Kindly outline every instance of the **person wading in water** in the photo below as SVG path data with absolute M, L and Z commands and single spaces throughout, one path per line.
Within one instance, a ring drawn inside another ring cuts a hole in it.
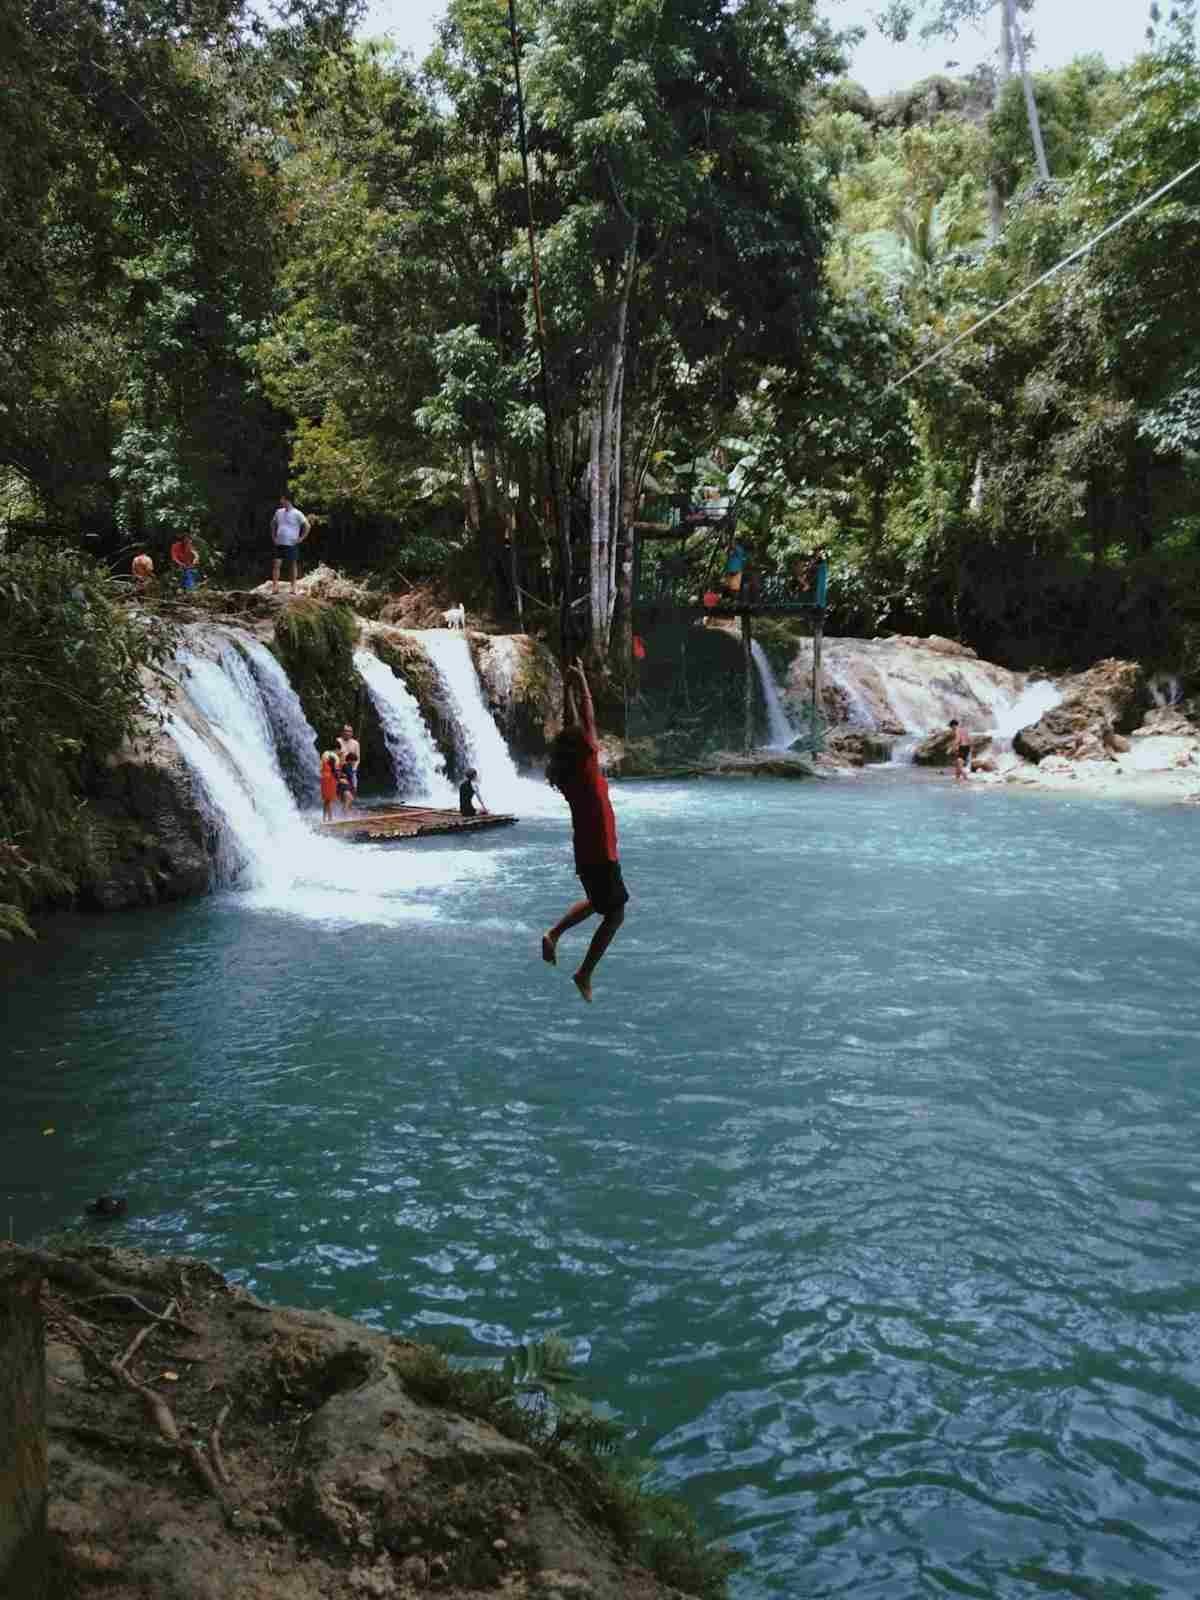
M 564 933 L 597 913 L 603 918 L 573 979 L 585 1001 L 592 1001 L 592 973 L 624 920 L 628 895 L 618 858 L 615 821 L 606 780 L 599 765 L 599 747 L 591 692 L 581 663 L 569 667 L 566 693 L 569 723 L 552 742 L 546 774 L 548 782 L 562 793 L 571 810 L 576 871 L 587 897 L 573 905 L 542 938 L 542 957 L 549 965 L 557 964 L 556 945 Z M 579 698 L 576 703 L 573 677 L 577 680 Z

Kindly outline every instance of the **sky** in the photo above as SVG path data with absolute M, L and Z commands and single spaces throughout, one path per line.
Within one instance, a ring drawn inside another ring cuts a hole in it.
M 1038 0 L 1025 25 L 1033 31 L 1036 49 L 1031 63 L 1035 69 L 1061 67 L 1080 53 L 1099 52 L 1112 67 L 1126 64 L 1143 46 L 1150 1 L 1128 0 Z M 835 26 L 863 25 L 869 32 L 852 59 L 850 75 L 875 96 L 908 86 L 934 72 L 945 70 L 948 61 L 958 62 L 957 71 L 967 72 L 984 59 L 999 40 L 999 11 L 992 11 L 987 32 L 968 27 L 956 42 L 940 41 L 923 47 L 912 43 L 900 46 L 884 41 L 873 24 L 871 15 L 881 7 L 860 0 L 833 0 L 824 9 Z M 362 33 L 371 36 L 390 34 L 398 47 L 422 58 L 433 41 L 435 23 L 444 10 L 444 0 L 371 0 Z

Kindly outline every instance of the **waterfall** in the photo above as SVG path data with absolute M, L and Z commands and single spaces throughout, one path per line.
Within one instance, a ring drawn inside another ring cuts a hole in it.
M 354 654 L 355 669 L 366 685 L 381 724 L 392 764 L 397 794 L 406 800 L 421 800 L 440 807 L 457 805 L 457 797 L 445 773 L 444 761 L 422 716 L 418 702 L 403 683 L 385 663 L 368 651 L 359 648 Z
M 473 882 L 496 873 L 493 852 L 427 849 L 415 852 L 346 841 L 323 833 L 302 815 L 287 785 L 281 763 L 281 744 L 303 742 L 289 699 L 291 688 L 264 689 L 242 653 L 248 641 L 237 632 L 202 627 L 191 632 L 192 646 L 177 655 L 178 691 L 166 714 L 166 728 L 191 772 L 206 815 L 219 836 L 214 878 L 221 887 L 238 883 L 244 907 L 337 925 L 389 926 L 434 920 L 442 913 L 428 895 L 454 884 L 460 894 Z M 278 733 L 279 717 L 285 715 L 293 728 L 288 740 Z
M 318 744 L 316 732 L 306 719 L 299 699 L 276 657 L 260 641 L 248 636 L 239 636 L 238 646 L 247 658 L 264 705 L 280 761 L 292 791 L 303 804 L 316 805 L 319 799 Z
M 171 715 L 169 729 L 216 811 L 221 815 L 234 842 L 230 852 L 250 882 L 262 886 L 270 883 L 284 870 L 289 846 L 301 850 L 310 838 L 282 772 L 268 713 L 254 677 L 237 648 L 229 643 L 216 661 L 182 650 L 178 656 L 183 694 L 206 722 L 206 740 L 180 715 Z
M 1180 677 L 1173 673 L 1159 673 L 1150 678 L 1148 682 L 1149 692 L 1156 708 L 1165 708 L 1179 703 L 1183 697 L 1183 689 Z
M 844 671 L 836 660 L 831 657 L 822 666 L 827 681 L 844 695 L 848 714 L 848 726 L 873 731 L 878 730 L 878 723 L 867 700 L 852 676 Z
M 778 688 L 765 653 L 759 642 L 751 640 L 751 652 L 757 671 L 766 708 L 768 728 L 767 749 L 786 750 L 792 745 L 798 736 L 798 732 L 791 724 L 784 710 Z
M 1048 680 L 1043 679 L 1027 685 L 1013 702 L 998 715 L 992 730 L 994 744 L 998 747 L 1011 747 L 1012 740 L 1020 730 L 1037 722 L 1044 714 L 1062 701 L 1062 693 Z
M 921 736 L 911 735 L 896 738 L 890 750 L 887 765 L 912 765 L 915 752 L 921 741 Z
M 489 810 L 553 810 L 546 787 L 521 778 L 485 700 L 467 640 L 461 632 L 446 630 L 423 630 L 417 634 L 434 666 L 457 728 L 464 765 L 476 769 L 483 802 Z

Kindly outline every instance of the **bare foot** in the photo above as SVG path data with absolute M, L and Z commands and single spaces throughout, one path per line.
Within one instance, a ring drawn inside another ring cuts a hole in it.
M 552 965 L 557 965 L 556 947 L 555 942 L 547 934 L 542 936 L 541 944 L 543 961 Z
M 585 1001 L 592 1003 L 592 994 L 590 978 L 585 976 L 580 972 L 576 972 L 573 976 L 573 981 Z

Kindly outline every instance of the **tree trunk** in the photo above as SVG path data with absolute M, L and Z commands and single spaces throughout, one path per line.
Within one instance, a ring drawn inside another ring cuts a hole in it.
M 0 1264 L 0 1595 L 43 1600 L 48 1582 L 47 1509 L 48 1484 L 45 1405 L 46 1393 L 44 1332 L 40 1300 L 41 1275 L 23 1263 Z
M 1001 29 L 1001 38 L 992 108 L 995 112 L 1000 105 L 1004 89 L 1011 77 L 1013 57 L 1013 41 L 1009 23 L 1009 0 L 1003 0 L 1000 7 Z M 994 174 L 989 176 L 988 187 L 989 234 L 992 241 L 998 238 L 1002 230 L 1006 197 L 1001 190 L 998 178 Z
M 606 345 L 593 380 L 593 409 L 589 474 L 591 568 L 590 581 L 592 647 L 598 660 L 608 655 L 615 598 L 619 505 L 619 472 L 622 448 L 622 399 L 629 307 L 637 258 L 635 229 L 628 245 Z
M 1011 34 L 1021 77 L 1029 126 L 1039 177 L 1045 181 L 1049 180 L 1050 174 L 1046 158 L 1035 97 L 1025 55 L 1024 41 L 1016 11 L 1016 0 L 1004 0 Z

